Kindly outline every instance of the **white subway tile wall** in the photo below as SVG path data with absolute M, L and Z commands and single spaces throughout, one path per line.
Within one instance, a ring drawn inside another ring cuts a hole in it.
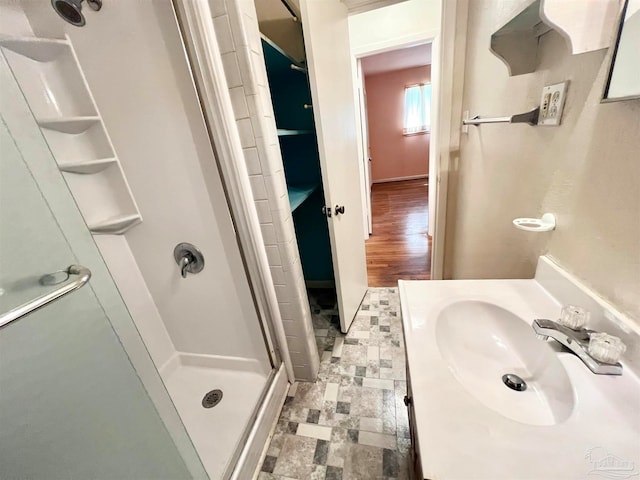
M 288 199 L 283 167 L 266 73 L 255 7 L 253 0 L 210 0 L 216 36 L 222 53 L 222 58 L 247 167 L 273 279 L 295 374 L 297 380 L 314 381 L 318 375 L 319 359 L 308 301 Z

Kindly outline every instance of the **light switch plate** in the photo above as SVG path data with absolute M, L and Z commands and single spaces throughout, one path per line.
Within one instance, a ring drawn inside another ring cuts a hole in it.
M 568 80 L 557 84 L 546 86 L 543 89 L 540 104 L 540 111 L 538 119 L 538 125 L 551 126 L 555 126 L 560 125 L 568 84 Z

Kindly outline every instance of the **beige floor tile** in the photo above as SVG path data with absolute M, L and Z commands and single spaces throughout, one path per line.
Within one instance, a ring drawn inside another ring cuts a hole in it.
M 351 345 L 345 344 L 342 348 L 342 352 L 341 359 L 340 363 L 343 365 L 366 366 L 367 362 L 367 346 L 361 345 Z
M 316 446 L 317 440 L 312 438 L 294 435 L 287 435 L 280 453 L 277 460 L 273 473 L 277 475 L 281 475 L 301 479 L 308 478 L 312 471 L 313 467 L 313 458 Z
M 383 461 L 381 448 L 358 444 L 349 444 L 344 464 L 343 478 L 350 480 L 381 480 L 383 471 Z

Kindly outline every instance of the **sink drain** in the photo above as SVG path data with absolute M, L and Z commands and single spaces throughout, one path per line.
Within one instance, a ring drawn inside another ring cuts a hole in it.
M 211 408 L 215 406 L 222 400 L 223 394 L 222 390 L 218 389 L 214 389 L 206 393 L 202 401 L 202 406 L 205 408 Z
M 502 376 L 502 380 L 505 385 L 511 389 L 517 391 L 524 391 L 527 389 L 527 385 L 525 381 L 520 377 L 514 374 L 506 374 Z

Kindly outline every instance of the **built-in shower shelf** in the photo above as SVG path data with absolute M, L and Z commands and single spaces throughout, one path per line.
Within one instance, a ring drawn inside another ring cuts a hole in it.
M 78 65 L 75 53 L 69 40 L 52 40 L 28 38 L 3 38 L 0 43 L 4 54 L 36 119 L 98 115 L 81 70 Z
M 124 215 L 110 218 L 100 222 L 92 223 L 88 225 L 90 231 L 95 234 L 122 234 L 134 226 L 140 223 L 143 220 L 139 214 L 133 214 L 131 215 Z
M 34 37 L 2 37 L 0 40 L 0 46 L 13 51 L 23 56 L 39 62 L 49 62 L 54 60 L 70 48 L 69 42 L 65 39 L 54 39 Z
M 93 234 L 121 234 L 143 221 L 109 136 L 82 71 L 70 39 L 57 39 L 0 37 L 0 50 L 7 61 L 63 175 L 80 211 Z
M 88 129 L 93 125 L 100 122 L 101 120 L 99 116 L 79 116 L 75 117 L 47 118 L 39 119 L 38 121 L 39 127 L 47 129 L 69 134 L 78 134 L 82 133 Z
M 60 170 L 67 173 L 86 174 L 94 174 L 100 172 L 110 166 L 117 164 L 118 160 L 115 158 L 105 158 L 96 160 L 76 162 L 66 162 L 58 165 Z

